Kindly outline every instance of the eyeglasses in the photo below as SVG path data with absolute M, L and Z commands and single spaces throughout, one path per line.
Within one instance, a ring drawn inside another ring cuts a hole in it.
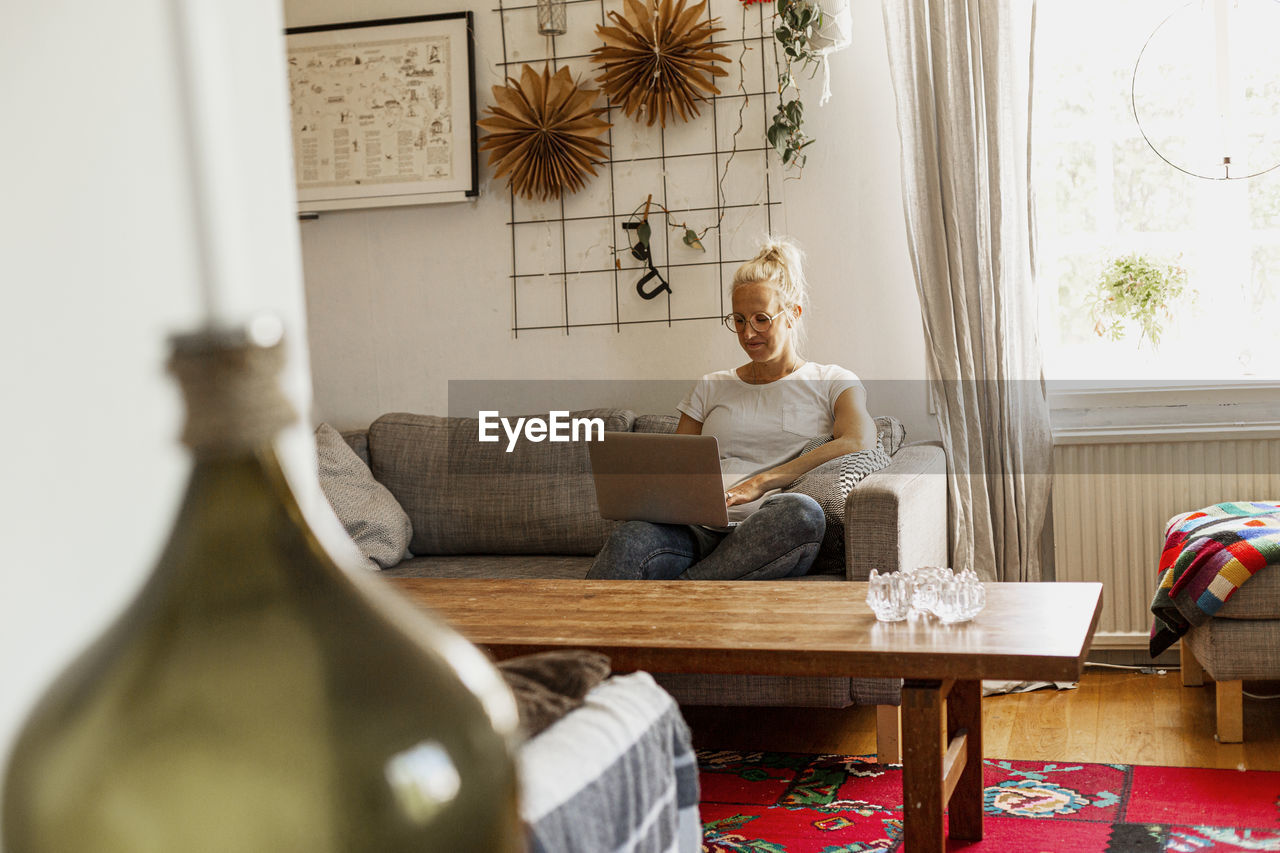
M 743 333 L 748 323 L 753 330 L 759 333 L 763 333 L 769 330 L 774 320 L 786 311 L 785 308 L 771 316 L 762 312 L 756 313 L 747 318 L 742 313 L 730 313 L 723 318 L 724 325 L 731 331 L 737 333 Z

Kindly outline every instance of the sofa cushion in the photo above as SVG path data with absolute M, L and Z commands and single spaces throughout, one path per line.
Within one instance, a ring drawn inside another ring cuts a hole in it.
M 679 414 L 641 414 L 636 416 L 633 431 L 641 433 L 675 433 L 679 420 Z
M 412 535 L 411 522 L 403 509 L 390 492 L 374 478 L 370 470 L 339 432 L 323 422 L 315 432 L 320 486 L 339 520 L 368 562 L 368 568 L 375 569 L 395 566 L 406 552 Z
M 367 467 L 369 463 L 367 435 L 367 430 L 343 430 L 339 433 L 343 439 L 351 448 Z
M 413 522 L 413 538 L 409 549 L 416 555 L 471 554 L 596 554 L 613 525 L 598 514 L 586 442 L 519 441 L 510 453 L 505 440 L 480 443 L 478 419 L 394 413 L 379 417 L 367 431 L 372 473 L 393 493 Z M 629 412 L 616 409 L 574 411 L 570 417 L 602 418 L 607 431 L 630 431 L 635 417 Z

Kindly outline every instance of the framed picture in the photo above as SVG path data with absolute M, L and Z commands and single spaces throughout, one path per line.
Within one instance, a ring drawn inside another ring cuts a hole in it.
M 472 12 L 454 13 L 292 28 L 286 31 L 295 172 L 300 212 L 460 201 L 478 194 Z

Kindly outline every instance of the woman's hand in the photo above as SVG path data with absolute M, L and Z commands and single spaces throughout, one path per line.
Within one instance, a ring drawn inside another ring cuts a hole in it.
M 757 475 L 735 485 L 725 492 L 726 506 L 733 506 L 748 503 L 757 499 L 764 495 L 768 488 L 762 476 Z

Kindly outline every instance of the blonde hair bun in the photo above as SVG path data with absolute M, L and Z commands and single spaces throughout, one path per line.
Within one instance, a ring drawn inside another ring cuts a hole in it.
M 731 291 L 748 284 L 769 283 L 777 290 L 785 308 L 800 306 L 804 311 L 808 306 L 808 285 L 803 268 L 803 253 L 797 244 L 788 237 L 769 235 L 755 256 L 741 265 L 735 272 Z

